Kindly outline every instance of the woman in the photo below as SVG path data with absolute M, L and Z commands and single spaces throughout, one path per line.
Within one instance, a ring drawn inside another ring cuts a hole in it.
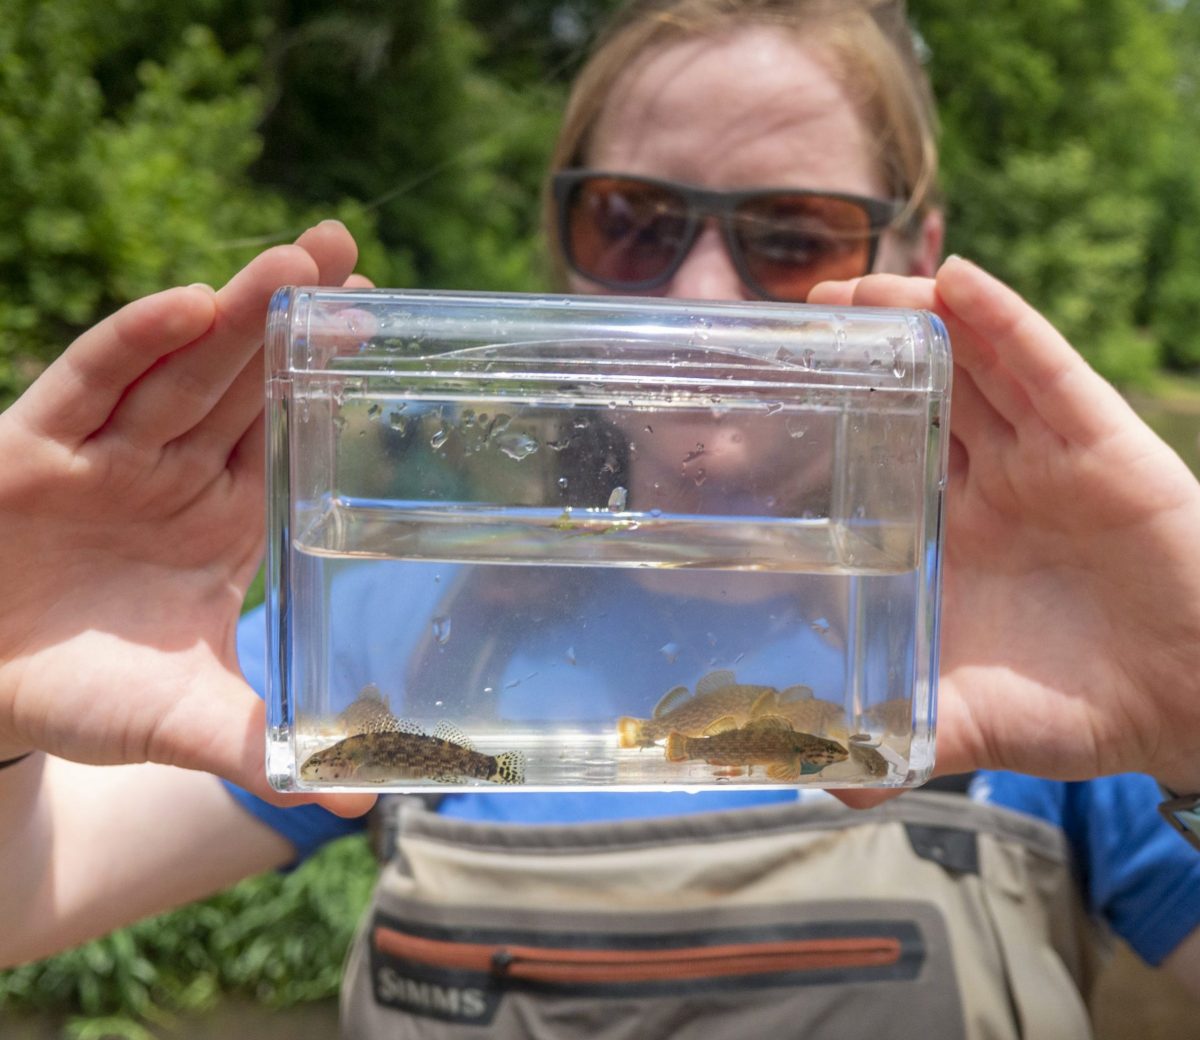
M 934 274 L 941 245 L 928 95 L 899 6 L 683 1 L 633 5 L 581 77 L 566 118 L 555 167 L 620 175 L 590 180 L 573 171 L 557 197 L 571 287 L 715 298 L 772 295 L 793 299 L 931 307 L 948 320 L 956 350 L 953 481 L 949 490 L 939 771 L 1014 767 L 1066 779 L 1142 768 L 1176 789 L 1200 789 L 1200 697 L 1196 697 L 1200 574 L 1191 532 L 1200 521 L 1200 492 L 1182 465 L 1034 313 L 972 266 L 953 259 Z M 215 889 L 343 831 L 315 809 L 276 815 L 201 774 L 144 765 L 102 770 L 73 763 L 158 762 L 211 770 L 262 794 L 261 708 L 242 683 L 232 643 L 237 609 L 261 548 L 261 529 L 245 523 L 261 496 L 260 365 L 255 353 L 268 291 L 279 283 L 343 283 L 353 267 L 353 243 L 328 223 L 255 261 L 218 294 L 190 287 L 140 301 L 86 335 L 0 421 L 6 457 L 26 460 L 0 487 L 5 519 L 4 570 L 13 590 L 0 664 L 0 760 L 42 751 L 0 772 L 0 827 L 12 925 L 4 958 L 23 960 Z M 1163 890 L 1138 889 L 1108 855 L 1094 855 L 1093 903 L 1133 901 L 1123 926 L 1144 953 L 1197 978 L 1196 914 L 1166 891 L 1194 891 L 1196 871 L 1155 833 L 1149 781 L 1113 779 L 1075 789 L 987 773 L 995 801 L 1080 827 L 1084 842 L 1143 845 Z M 836 231 L 857 214 L 868 224 L 867 249 L 832 250 L 812 264 L 761 233 L 762 210 L 745 213 L 726 239 L 714 217 L 688 226 L 689 205 L 716 201 L 707 193 L 771 187 L 905 204 L 900 216 L 881 228 L 865 200 L 823 213 Z M 717 798 L 522 795 L 511 799 L 453 796 L 441 804 L 442 817 L 555 822 L 670 814 L 718 806 Z M 356 954 L 376 970 L 352 989 L 356 1008 L 428 1022 L 455 1006 L 462 1018 L 488 996 L 395 972 L 379 943 Z M 649 212 L 634 255 L 612 244 L 591 251 L 577 221 L 615 203 Z M 52 855 L 57 841 L 101 846 L 84 870 Z M 242 627 L 241 666 L 254 684 L 262 632 Z M 1130 823 L 1116 836 L 1090 821 L 1122 812 Z M 924 1005 L 952 1010 L 963 995 L 923 993 Z M 1137 462 L 1138 487 L 1127 489 L 1120 474 Z M 326 800 L 351 813 L 362 800 Z M 929 937 L 938 921 L 918 920 Z

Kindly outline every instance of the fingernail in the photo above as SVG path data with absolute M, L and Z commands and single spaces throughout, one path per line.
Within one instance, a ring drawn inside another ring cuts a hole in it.
M 215 295 L 216 291 L 211 285 L 203 282 L 193 282 L 188 285 L 188 288 L 196 288 L 204 290 L 210 294 Z

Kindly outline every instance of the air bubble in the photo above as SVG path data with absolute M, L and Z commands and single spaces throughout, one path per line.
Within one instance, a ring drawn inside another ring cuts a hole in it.
M 505 455 L 517 461 L 521 461 L 538 450 L 539 444 L 535 439 L 524 433 L 508 434 L 496 439 L 496 444 Z
M 793 439 L 799 439 L 805 436 L 808 427 L 805 420 L 799 417 L 789 417 L 785 422 L 785 427 L 789 435 Z
M 661 647 L 659 651 L 668 663 L 675 663 L 679 655 L 680 649 L 677 643 L 672 642 L 668 642 Z
M 431 447 L 436 450 L 441 448 L 446 442 L 449 436 L 448 430 L 442 428 L 433 434 L 430 440 Z
M 434 637 L 439 645 L 445 645 L 449 641 L 451 633 L 451 619 L 447 616 L 435 616 L 432 621 L 432 628 Z
M 626 509 L 627 489 L 618 485 L 611 493 L 608 500 L 607 507 L 610 512 L 622 512 Z

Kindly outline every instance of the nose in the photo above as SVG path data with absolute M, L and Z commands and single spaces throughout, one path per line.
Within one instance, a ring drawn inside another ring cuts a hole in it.
M 737 300 L 748 298 L 748 294 L 729 255 L 723 238 L 714 220 L 708 220 L 668 286 L 666 296 L 687 299 L 720 300 Z

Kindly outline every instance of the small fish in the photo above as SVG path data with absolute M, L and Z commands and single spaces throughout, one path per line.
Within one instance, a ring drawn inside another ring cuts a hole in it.
M 678 732 L 669 733 L 666 744 L 666 759 L 672 763 L 697 758 L 713 765 L 734 766 L 766 765 L 768 777 L 779 782 L 794 782 L 804 773 L 817 772 L 829 765 L 847 759 L 847 749 L 837 742 L 794 730 L 787 721 L 776 716 L 762 716 L 741 727 L 734 726 L 732 718 L 720 720 L 712 727 L 718 731 L 709 736 L 690 737 Z
M 697 682 L 694 695 L 684 686 L 677 686 L 666 693 L 654 708 L 650 719 L 621 716 L 617 722 L 619 745 L 624 748 L 650 747 L 673 731 L 689 736 L 698 737 L 706 735 L 711 724 L 717 720 L 732 716 L 738 726 L 750 720 L 754 704 L 765 695 L 779 695 L 773 686 L 738 684 L 734 672 L 723 670 L 709 673 Z
M 309 756 L 301 767 L 300 778 L 307 781 L 352 781 L 362 783 L 378 783 L 402 780 L 429 780 L 453 783 L 469 778 L 486 780 L 502 784 L 522 784 L 525 778 L 525 757 L 520 751 L 509 751 L 493 756 L 475 750 L 469 739 L 450 724 L 439 724 L 433 735 L 426 735 L 413 723 L 396 720 L 397 729 L 355 734 Z
M 804 686 L 794 686 L 787 688 L 776 696 L 762 698 L 752 707 L 751 718 L 772 715 L 786 719 L 796 730 L 845 742 L 848 734 L 845 715 L 841 706 L 831 701 L 814 697 L 811 688 Z
M 870 742 L 869 734 L 855 733 L 848 738 L 848 750 L 850 759 L 872 778 L 883 778 L 887 776 L 889 771 L 888 762 L 880 752 L 875 749 L 879 746 Z

